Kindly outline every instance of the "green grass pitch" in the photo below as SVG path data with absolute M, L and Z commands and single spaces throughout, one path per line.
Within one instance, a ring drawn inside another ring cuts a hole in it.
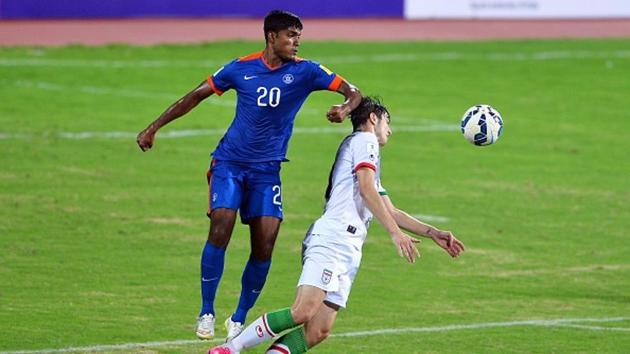
M 423 258 L 411 266 L 398 257 L 385 232 L 375 222 L 364 248 L 363 262 L 347 310 L 341 312 L 333 333 L 358 335 L 332 337 L 313 353 L 594 353 L 630 352 L 630 106 L 630 40 L 561 40 L 460 43 L 353 43 L 303 42 L 301 56 L 320 61 L 358 86 L 366 94 L 379 94 L 391 110 L 394 135 L 383 151 L 383 182 L 395 204 L 411 213 L 439 218 L 428 222 L 453 231 L 469 249 L 455 261 L 426 239 L 420 246 Z M 211 152 L 233 115 L 234 92 L 208 99 L 188 115 L 162 129 L 151 152 L 141 153 L 134 136 L 168 106 L 228 60 L 260 49 L 260 43 L 236 42 L 194 46 L 21 48 L 0 48 L 0 351 L 58 349 L 134 343 L 182 341 L 164 345 L 103 349 L 112 352 L 200 353 L 210 344 L 194 342 L 193 326 L 199 305 L 199 257 L 207 234 L 205 174 Z M 267 285 L 249 319 L 292 302 L 300 266 L 300 241 L 309 224 L 320 215 L 329 169 L 339 142 L 350 127 L 347 121 L 337 132 L 302 129 L 294 135 L 282 173 L 285 216 Z M 505 124 L 502 138 L 493 146 L 478 148 L 465 141 L 458 129 L 460 117 L 470 105 L 489 102 L 502 113 Z M 238 225 L 231 242 L 216 306 L 220 323 L 237 304 L 241 271 L 249 250 L 247 229 Z M 330 128 L 324 114 L 329 106 L 341 102 L 342 96 L 319 91 L 310 97 L 295 121 L 298 128 Z M 548 323 L 519 321 L 583 319 L 582 321 Z M 183 131 L 203 133 L 195 136 L 173 137 Z M 389 333 L 356 334 L 387 329 Z

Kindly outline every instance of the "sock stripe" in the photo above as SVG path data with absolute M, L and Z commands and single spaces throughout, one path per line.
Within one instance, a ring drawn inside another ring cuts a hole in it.
M 273 333 L 267 323 L 267 314 L 264 314 L 262 317 L 263 323 L 266 330 L 271 337 L 275 337 L 277 335 Z
M 284 354 L 291 354 L 287 347 L 284 346 L 279 344 L 273 343 L 269 349 L 274 350 L 275 350 Z

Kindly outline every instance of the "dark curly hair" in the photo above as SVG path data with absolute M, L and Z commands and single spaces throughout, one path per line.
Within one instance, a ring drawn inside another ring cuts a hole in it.
M 264 20 L 264 30 L 265 40 L 267 43 L 267 36 L 269 32 L 274 32 L 276 33 L 282 30 L 294 27 L 302 31 L 303 27 L 302 22 L 298 16 L 290 12 L 282 10 L 271 10 L 266 16 Z
M 389 117 L 389 112 L 387 108 L 383 105 L 378 97 L 363 96 L 361 101 L 359 105 L 350 113 L 350 117 L 353 127 L 353 131 L 357 131 L 359 127 L 367 121 L 371 113 L 375 113 L 380 119 L 383 113 L 387 113 Z

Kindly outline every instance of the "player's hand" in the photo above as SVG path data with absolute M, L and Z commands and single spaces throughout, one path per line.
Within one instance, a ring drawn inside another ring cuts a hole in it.
M 434 242 L 446 251 L 452 257 L 458 257 L 465 249 L 464 244 L 453 236 L 452 232 L 448 231 L 444 231 L 438 230 L 437 232 L 431 233 L 430 237 L 432 238 Z
M 146 151 L 150 149 L 152 147 L 154 140 L 155 136 L 155 132 L 147 129 L 146 129 L 139 133 L 136 140 L 138 145 L 142 151 Z
M 397 249 L 399 256 L 404 257 L 411 263 L 414 263 L 416 258 L 420 256 L 420 254 L 415 244 L 421 241 L 405 234 L 401 232 L 395 234 L 391 236 L 394 243 Z
M 341 123 L 349 113 L 343 104 L 339 104 L 337 105 L 333 105 L 329 110 L 326 115 L 328 120 L 331 122 L 336 123 Z

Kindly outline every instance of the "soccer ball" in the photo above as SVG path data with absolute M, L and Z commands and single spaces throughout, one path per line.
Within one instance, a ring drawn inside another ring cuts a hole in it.
M 481 146 L 492 144 L 498 140 L 502 132 L 503 125 L 503 121 L 499 112 L 490 106 L 485 104 L 481 104 L 472 107 L 467 110 L 463 116 L 461 123 L 461 130 L 465 138 L 470 142 L 476 145 Z

